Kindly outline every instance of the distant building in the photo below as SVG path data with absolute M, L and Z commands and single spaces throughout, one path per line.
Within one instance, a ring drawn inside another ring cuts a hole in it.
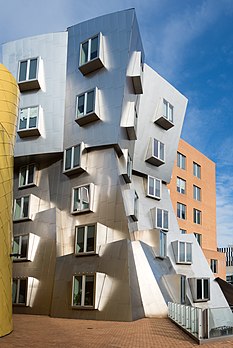
M 58 317 L 129 321 L 144 317 L 167 316 L 169 301 L 199 307 L 203 309 L 226 307 L 225 317 L 213 311 L 211 315 L 210 330 L 224 325 L 231 311 L 193 234 L 181 234 L 174 211 L 167 186 L 171 177 L 187 103 L 187 99 L 178 91 L 146 64 L 140 34 L 134 8 L 96 18 L 70 27 L 64 32 L 37 36 L 8 43 L 3 46 L 3 60 L 17 79 L 21 94 L 19 119 L 15 152 L 14 200 L 14 253 L 19 254 L 14 258 L 13 278 L 13 294 L 14 312 L 19 313 L 42 314 Z
M 202 249 L 209 265 L 216 277 L 220 277 L 225 280 L 226 275 L 225 260 L 225 255 L 217 249 L 216 220 L 216 198 L 215 163 L 213 162 L 203 154 L 182 139 L 180 139 L 177 152 L 177 158 L 173 170 L 171 182 L 168 186 L 169 187 L 174 210 L 177 216 L 181 234 L 189 233 L 193 233 Z
M 227 246 L 229 247 L 224 247 L 218 248 L 218 251 L 223 253 L 225 254 L 226 266 L 226 281 L 231 284 L 233 285 L 233 246 L 231 245 Z

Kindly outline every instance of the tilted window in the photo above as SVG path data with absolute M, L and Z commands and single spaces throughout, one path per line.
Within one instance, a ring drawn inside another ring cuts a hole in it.
M 25 166 L 24 166 L 20 168 L 19 175 L 19 188 L 27 187 L 28 186 L 35 185 L 35 182 L 36 168 L 35 164 L 30 164 Z
M 90 225 L 76 226 L 75 229 L 75 253 L 76 255 L 85 254 L 91 253 L 92 255 L 95 251 L 96 247 L 95 243 L 96 239 L 96 229 L 97 225 L 96 224 L 92 224 Z
M 85 75 L 99 69 L 104 66 L 103 59 L 102 38 L 102 34 L 100 33 L 84 41 L 80 44 L 80 50 L 79 69 L 83 75 Z
M 75 146 L 69 148 L 64 151 L 64 172 L 67 171 L 72 170 L 78 167 L 80 167 L 81 151 L 81 144 L 79 144 Z
M 26 90 L 38 89 L 40 88 L 39 79 L 38 81 L 39 71 L 40 59 L 41 58 L 37 57 L 36 58 L 32 58 L 23 60 L 19 62 L 18 77 L 18 84 L 21 92 L 25 91 Z
M 97 88 L 90 90 L 81 94 L 77 96 L 76 105 L 76 122 L 81 126 L 94 121 L 99 120 L 98 103 L 97 104 L 98 97 L 98 92 Z
M 162 184 L 160 179 L 155 178 L 151 176 L 148 176 L 147 183 L 147 196 L 153 198 L 157 199 L 161 199 L 161 188 Z
M 92 211 L 92 205 L 94 185 L 93 184 L 90 184 L 79 187 L 73 188 L 72 195 L 72 213 L 77 213 L 81 212 Z
M 156 139 L 150 139 L 150 141 L 146 157 L 146 161 L 156 166 L 159 166 L 165 163 L 165 145 L 160 141 Z
M 27 279 L 13 279 L 12 290 L 12 303 L 15 304 L 26 305 L 27 297 Z
M 177 217 L 181 219 L 186 219 L 186 205 L 183 204 L 178 202 L 177 205 Z
M 177 153 L 177 166 L 180 168 L 185 170 L 186 168 L 186 156 L 178 152 Z
M 201 166 L 195 162 L 193 162 L 193 175 L 200 179 L 201 177 Z
M 195 233 L 194 231 L 194 235 L 197 240 L 198 243 L 201 247 L 202 243 L 202 235 L 199 233 Z
M 166 257 L 167 249 L 167 237 L 166 232 L 162 231 L 160 231 L 159 248 L 159 257 L 164 258 Z
M 153 156 L 159 159 L 164 162 L 165 158 L 165 154 L 164 149 L 165 148 L 164 144 L 156 139 L 154 139 L 153 144 Z
M 176 263 L 185 264 L 191 264 L 192 262 L 192 242 L 178 241 L 179 240 L 172 242 L 172 246 L 176 262 Z
M 13 220 L 15 221 L 24 219 L 28 219 L 29 217 L 29 202 L 30 196 L 23 196 L 25 197 L 18 198 L 14 200 L 14 209 Z
M 167 100 L 163 99 L 163 116 L 168 120 L 173 123 L 173 109 L 174 109 L 173 107 Z
M 93 275 L 89 275 L 85 274 L 83 275 L 78 275 L 73 277 L 73 281 L 72 302 L 72 306 L 83 307 L 94 307 L 94 301 L 95 281 L 95 276 Z
M 18 131 L 19 137 L 28 136 L 40 135 L 40 132 L 38 128 L 39 120 L 40 107 L 38 106 L 33 106 L 31 107 L 21 108 L 19 114 Z
M 156 209 L 156 228 L 159 228 L 164 230 L 168 230 L 169 226 L 169 216 L 168 211 L 163 209 L 157 208 Z
M 28 248 L 29 238 L 29 234 L 24 235 L 16 236 L 15 235 L 13 242 L 13 249 L 12 253 L 15 255 L 13 257 L 15 261 L 17 259 L 23 260 L 27 260 L 28 256 Z

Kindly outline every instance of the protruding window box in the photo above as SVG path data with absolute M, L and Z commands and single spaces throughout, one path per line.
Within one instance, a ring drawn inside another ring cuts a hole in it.
M 107 230 L 106 226 L 103 225 L 99 223 L 92 223 L 94 224 L 80 225 L 76 226 L 75 229 L 75 255 L 78 256 L 83 256 L 94 255 L 99 254 L 99 249 L 101 245 L 105 244 L 106 240 L 106 234 Z
M 125 110 L 123 114 L 121 125 L 122 128 L 123 126 L 126 130 L 127 134 L 129 140 L 136 140 L 137 138 L 137 114 L 135 104 L 134 102 L 128 102 L 125 108 Z
M 84 148 L 84 144 L 83 142 L 81 143 L 76 145 L 69 148 L 64 151 L 64 159 L 63 163 L 64 163 L 63 169 L 63 173 L 67 175 L 68 176 L 76 174 L 79 174 L 85 171 L 85 165 L 84 161 L 85 161 L 83 153 Z
M 158 112 L 158 116 L 155 121 L 156 125 L 157 124 L 166 130 L 168 130 L 174 126 L 173 120 L 174 108 L 167 100 L 163 99 L 161 103 L 160 104 Z
M 18 198 L 17 197 L 14 201 L 13 221 L 14 222 L 18 222 L 28 220 L 33 220 L 35 213 L 38 212 L 39 206 L 39 198 L 31 194 Z
M 139 199 L 138 195 L 136 191 L 132 189 L 128 189 L 124 191 L 123 192 L 125 202 L 126 216 L 130 217 L 132 221 L 138 221 L 139 215 Z
M 32 277 L 28 277 L 24 278 L 25 277 L 15 278 L 13 279 L 12 290 L 12 301 L 13 305 L 23 306 L 32 307 L 36 294 L 38 286 L 38 282 L 39 283 L 37 279 Z
M 190 278 L 188 279 L 190 286 L 193 299 L 194 302 L 206 302 L 210 300 L 210 278 Z
M 41 116 L 42 112 L 42 110 L 40 106 L 30 106 L 32 107 L 21 108 L 19 112 L 18 128 L 17 132 L 18 134 L 21 138 L 26 137 L 36 136 L 40 136 L 39 125 L 39 120 Z
M 80 44 L 80 54 L 79 65 L 79 69 L 83 75 L 86 75 L 103 67 L 104 67 L 103 50 L 103 40 L 102 33 L 100 33 L 84 41 Z
M 121 174 L 124 179 L 126 183 L 131 183 L 132 175 L 132 171 L 133 165 L 131 157 L 129 154 L 129 153 L 128 149 L 123 149 L 123 156 L 121 156 L 120 161 L 120 170 Z
M 171 243 L 172 245 L 173 250 L 175 258 L 176 263 L 179 264 L 192 264 L 192 243 L 190 242 L 180 241 L 176 240 Z
M 162 187 L 162 181 L 160 179 L 150 176 L 148 176 L 147 179 L 147 197 L 153 198 L 159 200 L 161 199 Z
M 94 185 L 92 182 L 91 184 L 81 185 L 83 186 L 74 187 L 72 190 L 72 202 L 71 213 L 74 214 L 90 212 L 93 212 L 94 189 Z
M 92 122 L 97 121 L 100 119 L 99 114 L 98 91 L 97 87 L 94 89 L 90 90 L 83 93 L 77 96 L 76 105 L 76 117 L 75 121 L 80 125 L 78 126 L 83 126 L 87 124 Z
M 163 143 L 156 139 L 152 139 L 151 137 L 147 152 L 146 161 L 147 162 L 158 167 L 159 166 L 163 165 L 165 162 L 165 146 Z
M 23 60 L 19 62 L 18 75 L 18 85 L 21 92 L 27 91 L 30 90 L 37 90 L 41 88 L 39 80 L 39 76 L 41 61 L 40 57 L 35 57 L 37 58 L 32 58 Z
M 14 262 L 23 261 L 33 261 L 35 256 L 36 251 L 39 243 L 40 237 L 32 233 L 22 235 L 14 236 L 13 243 L 13 248 L 12 252 L 13 256 L 13 260 Z
M 128 76 L 131 77 L 134 90 L 134 93 L 137 94 L 143 94 L 143 70 L 142 55 L 140 51 L 136 51 L 138 52 L 133 52 L 131 57 L 128 69 Z
M 37 185 L 37 168 L 35 164 L 30 164 L 20 168 L 19 173 L 19 189 L 22 189 Z

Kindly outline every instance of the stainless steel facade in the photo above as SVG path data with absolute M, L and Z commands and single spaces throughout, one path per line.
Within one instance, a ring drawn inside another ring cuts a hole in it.
M 129 321 L 146 316 L 167 316 L 167 301 L 181 302 L 181 298 L 195 306 L 198 291 L 195 279 L 208 278 L 208 295 L 198 302 L 198 306 L 227 307 L 227 304 L 193 235 L 180 235 L 178 226 L 166 184 L 170 181 L 187 102 L 186 98 L 145 63 L 144 53 L 134 9 L 130 9 L 96 18 L 68 28 L 67 32 L 39 36 L 5 44 L 3 48 L 4 63 L 19 80 L 19 71 L 27 79 L 37 62 L 37 84 L 22 80 L 20 84 L 28 83 L 30 90 L 21 86 L 21 107 L 15 154 L 15 185 L 14 226 L 15 246 L 20 252 L 14 263 L 14 280 L 16 298 L 14 308 L 16 313 L 47 314 L 58 317 Z M 188 243 L 192 245 L 192 258 L 191 263 L 177 257 L 177 252 L 187 253 L 186 247 Z M 15 238 L 26 234 L 27 257 L 22 257 L 22 238 Z M 181 276 L 186 293 L 181 295 Z M 30 164 L 35 164 L 34 173 L 30 172 Z

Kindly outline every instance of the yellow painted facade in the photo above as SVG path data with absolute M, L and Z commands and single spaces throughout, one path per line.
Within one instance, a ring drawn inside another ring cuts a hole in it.
M 12 332 L 12 261 L 10 256 L 11 252 L 12 234 L 12 217 L 13 183 L 13 149 L 15 141 L 16 127 L 18 109 L 19 93 L 17 84 L 14 78 L 8 70 L 0 63 L 0 337 Z

